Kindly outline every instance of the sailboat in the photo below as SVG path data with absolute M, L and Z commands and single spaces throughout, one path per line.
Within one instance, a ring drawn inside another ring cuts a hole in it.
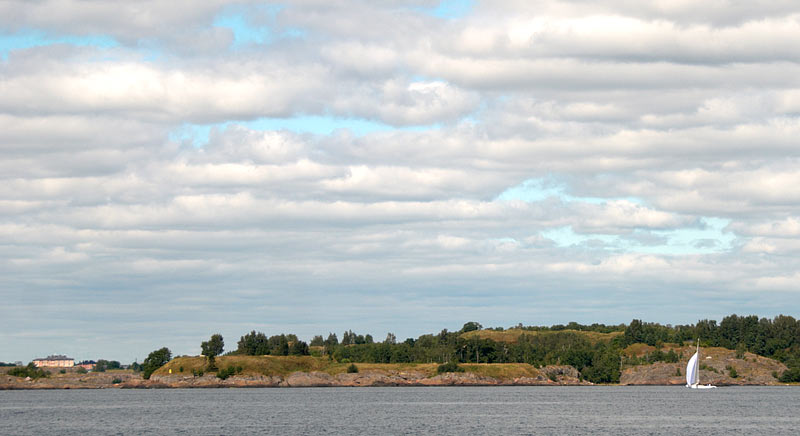
M 686 373 L 687 387 L 694 389 L 712 389 L 717 387 L 710 384 L 704 385 L 699 385 L 699 338 L 697 344 L 697 350 L 695 354 L 691 357 L 687 365 L 686 369 Z

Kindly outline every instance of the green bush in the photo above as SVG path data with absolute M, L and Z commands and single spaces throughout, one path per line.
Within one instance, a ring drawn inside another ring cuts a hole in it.
M 66 374 L 66 370 L 64 369 L 62 369 L 58 372 L 61 374 Z
M 223 380 L 227 379 L 227 378 L 236 373 L 236 369 L 232 366 L 228 366 L 227 368 L 219 370 L 216 375 L 219 378 Z
M 182 366 L 179 367 L 179 371 L 181 374 L 184 370 L 184 367 Z
M 800 382 L 800 367 L 796 367 L 785 370 L 778 380 L 785 383 Z
M 347 368 L 347 373 L 358 373 L 359 371 L 356 365 L 354 364 L 350 364 Z
M 41 368 L 37 368 L 31 361 L 27 366 L 23 367 L 16 367 L 11 369 L 6 373 L 9 375 L 19 377 L 29 377 L 32 379 L 44 378 L 49 377 L 49 373 Z
M 738 377 L 738 373 L 735 367 L 734 367 L 730 365 L 726 366 L 726 368 L 729 372 L 729 376 L 732 378 L 736 378 Z
M 122 382 L 123 381 L 119 378 L 114 378 L 112 381 L 113 384 L 117 384 Z
M 455 372 L 465 372 L 464 368 L 460 367 L 456 362 L 451 361 L 446 363 L 442 364 L 437 367 L 437 374 Z
M 78 367 L 76 371 L 76 373 L 81 374 L 86 374 L 88 371 L 83 367 Z

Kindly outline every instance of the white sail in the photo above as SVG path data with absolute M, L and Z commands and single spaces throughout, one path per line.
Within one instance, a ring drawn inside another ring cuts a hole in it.
M 686 370 L 686 376 L 687 386 L 697 385 L 698 381 L 698 362 L 699 352 L 696 352 L 690 359 L 687 365 Z

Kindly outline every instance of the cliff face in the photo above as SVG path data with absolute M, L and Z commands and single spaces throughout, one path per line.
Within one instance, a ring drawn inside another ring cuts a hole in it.
M 735 351 L 722 348 L 706 348 L 701 351 L 700 370 L 699 379 L 701 384 L 728 385 L 776 385 L 781 384 L 773 374 L 780 374 L 788 368 L 778 361 L 749 353 L 745 353 L 743 358 L 737 358 Z M 627 385 L 686 385 L 685 370 L 689 357 L 696 351 L 690 347 L 683 347 L 675 350 L 684 356 L 678 363 L 657 362 L 649 365 L 640 365 L 624 368 L 621 373 L 620 384 Z M 735 370 L 737 377 L 731 377 L 731 367 Z

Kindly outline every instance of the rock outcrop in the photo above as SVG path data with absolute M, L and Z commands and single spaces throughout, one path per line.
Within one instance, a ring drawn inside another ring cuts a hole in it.
M 699 380 L 703 385 L 708 383 L 720 386 L 729 385 L 775 385 L 780 384 L 775 376 L 784 372 L 788 368 L 778 361 L 746 352 L 741 358 L 736 358 L 736 351 L 720 348 L 708 348 L 701 352 Z M 625 385 L 686 385 L 685 369 L 689 357 L 695 351 L 689 347 L 681 353 L 685 356 L 680 362 L 674 363 L 657 362 L 649 365 L 640 365 L 624 368 L 621 373 L 620 384 Z M 736 377 L 732 377 L 731 368 L 735 370 Z

